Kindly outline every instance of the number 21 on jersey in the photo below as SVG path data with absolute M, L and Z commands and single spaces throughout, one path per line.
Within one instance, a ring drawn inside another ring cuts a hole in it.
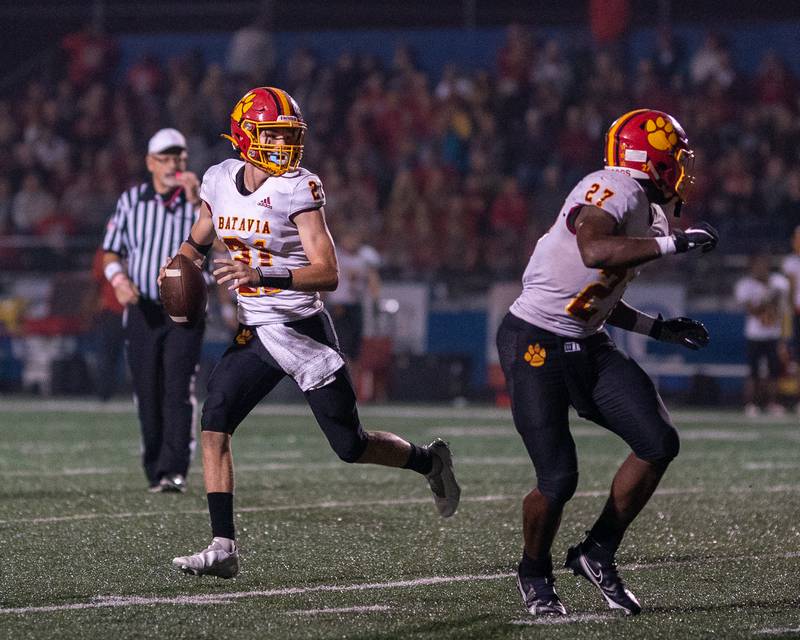
M 232 259 L 243 262 L 252 268 L 272 266 L 272 256 L 266 249 L 266 239 L 261 239 L 256 240 L 252 243 L 252 247 L 256 250 L 255 260 L 252 259 L 252 252 L 251 247 L 244 243 L 240 238 L 233 236 L 227 236 L 222 238 L 223 242 L 232 254 Z M 273 295 L 281 290 L 280 289 L 261 287 L 254 288 L 243 286 L 238 287 L 239 294 L 243 296 L 254 296 Z

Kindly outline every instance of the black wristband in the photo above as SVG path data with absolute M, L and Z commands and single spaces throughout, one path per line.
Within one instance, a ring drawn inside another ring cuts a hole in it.
M 664 325 L 663 316 L 659 313 L 657 317 L 654 321 L 649 333 L 649 336 L 657 340 L 660 339 L 662 330 Z
M 292 273 L 287 267 L 257 267 L 256 269 L 259 274 L 260 280 L 260 286 L 270 288 L 285 290 L 290 288 L 292 284 Z
M 203 256 L 207 256 L 212 247 L 213 242 L 208 244 L 202 245 L 195 241 L 190 233 L 185 241 L 189 244 Z
M 672 234 L 675 240 L 676 253 L 683 253 L 689 251 L 689 241 L 687 236 L 684 231 L 679 229 L 675 229 Z

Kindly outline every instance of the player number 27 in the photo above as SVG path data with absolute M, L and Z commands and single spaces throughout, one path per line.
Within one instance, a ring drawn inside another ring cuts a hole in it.
M 272 256 L 266 249 L 266 240 L 262 239 L 255 240 L 252 245 L 256 250 L 256 255 L 255 264 L 253 263 L 251 247 L 246 244 L 240 239 L 234 236 L 229 236 L 221 238 L 231 253 L 233 259 L 243 262 L 254 269 L 256 266 L 267 267 L 272 266 Z M 240 295 L 250 297 L 268 295 L 273 295 L 281 290 L 279 289 L 261 287 L 253 288 L 244 286 L 240 286 L 238 290 Z
M 613 191 L 607 188 L 605 188 L 599 198 L 594 199 L 595 195 L 600 190 L 600 183 L 593 183 L 587 191 L 585 195 L 585 200 L 589 203 L 591 203 L 598 207 L 602 208 L 605 201 L 614 195 Z

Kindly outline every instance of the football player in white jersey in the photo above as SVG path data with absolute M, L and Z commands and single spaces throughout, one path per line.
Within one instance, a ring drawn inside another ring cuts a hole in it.
M 619 577 L 614 558 L 627 527 L 646 504 L 680 445 L 677 433 L 650 378 L 634 361 L 617 349 L 604 329 L 606 323 L 696 350 L 708 344 L 708 334 L 701 323 L 685 318 L 665 320 L 640 313 L 621 300 L 626 287 L 645 263 L 666 255 L 694 250 L 711 251 L 719 240 L 716 231 L 704 222 L 691 229 L 670 231 L 666 213 L 680 210 L 690 183 L 693 156 L 683 129 L 671 115 L 641 108 L 616 119 L 606 135 L 605 168 L 587 175 L 571 191 L 551 228 L 537 243 L 523 277 L 523 290 L 498 329 L 497 344 L 512 403 L 513 419 L 536 469 L 537 485 L 523 500 L 524 549 L 516 580 L 526 608 L 532 614 L 566 615 L 565 609 L 554 588 L 551 549 L 565 503 L 573 496 L 578 480 L 576 453 L 568 422 L 569 404 L 581 415 L 619 435 L 633 450 L 615 475 L 606 505 L 584 541 L 568 550 L 565 565 L 599 589 L 609 606 L 631 616 L 640 612 L 641 606 Z
M 248 92 L 232 110 L 230 140 L 242 159 L 229 159 L 207 170 L 199 192 L 203 202 L 199 218 L 179 252 L 200 263 L 217 235 L 229 249 L 230 259 L 217 259 L 214 274 L 219 284 L 237 290 L 239 331 L 211 375 L 202 417 L 203 464 L 213 540 L 206 550 L 173 559 L 173 564 L 186 573 L 231 578 L 239 572 L 233 513 L 234 479 L 230 440 L 235 429 L 257 403 L 288 374 L 299 385 L 332 448 L 345 463 L 370 463 L 413 470 L 427 477 L 438 513 L 444 518 L 455 514 L 461 492 L 453 474 L 451 453 L 447 444 L 439 439 L 420 447 L 391 433 L 363 430 L 358 416 L 355 394 L 330 320 L 318 292 L 337 288 L 338 270 L 334 245 L 325 221 L 325 196 L 320 178 L 300 166 L 306 125 L 296 103 L 284 90 L 260 86 Z

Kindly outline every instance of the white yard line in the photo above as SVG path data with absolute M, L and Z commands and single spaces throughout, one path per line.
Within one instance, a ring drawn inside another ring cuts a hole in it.
M 725 429 L 683 429 L 679 427 L 678 431 L 681 439 L 689 441 L 705 440 L 718 441 L 737 441 L 748 442 L 760 440 L 766 436 L 773 437 L 792 437 L 796 435 L 793 430 L 782 430 L 765 434 L 763 429 L 759 428 Z M 446 437 L 471 438 L 496 437 L 509 437 L 515 439 L 519 437 L 513 427 L 499 426 L 446 426 L 428 428 L 428 434 Z M 574 437 L 619 437 L 602 427 L 591 425 L 587 426 L 574 426 L 569 429 Z
M 323 509 L 343 509 L 382 506 L 396 506 L 420 504 L 426 504 L 431 501 L 431 497 L 417 497 L 363 501 L 324 501 L 302 504 L 272 505 L 236 508 L 238 513 L 278 512 Z M 9 520 L 0 520 L 0 525 L 43 524 L 102 519 L 128 519 L 154 517 L 169 517 L 189 515 L 207 515 L 206 509 L 189 509 L 187 510 L 127 512 L 115 513 L 94 513 L 28 518 L 16 518 Z M 721 490 L 726 493 L 738 494 L 751 494 L 759 492 L 774 493 L 800 493 L 800 485 L 776 485 L 764 487 L 732 487 Z M 509 501 L 514 502 L 521 500 L 522 494 L 517 495 L 495 495 L 469 496 L 462 498 L 461 503 L 485 503 Z M 655 492 L 657 496 L 669 496 L 696 495 L 706 493 L 704 489 L 694 487 L 690 488 L 662 488 Z M 608 493 L 607 489 L 576 492 L 574 498 L 592 498 L 605 497 Z
M 293 462 L 303 456 L 299 451 L 288 451 L 284 453 L 274 452 L 263 457 L 286 458 L 289 462 L 249 462 L 235 464 L 236 472 L 252 472 L 298 470 L 313 470 L 346 468 L 340 461 L 318 462 Z M 66 467 L 59 469 L 46 469 L 0 470 L 0 477 L 49 477 L 136 474 L 142 473 L 138 467 L 89 467 L 77 468 Z M 530 459 L 524 455 L 518 456 L 459 456 L 454 458 L 456 465 L 479 466 L 531 466 Z M 761 463 L 749 462 L 742 465 L 745 470 L 774 469 L 790 469 L 799 467 L 800 463 L 788 462 L 767 462 Z M 756 438 L 741 433 L 740 437 L 723 437 L 718 433 L 708 435 L 710 440 L 749 441 Z M 384 467 L 372 465 L 363 468 L 371 472 L 386 471 Z M 693 458 L 692 452 L 685 452 L 681 460 Z M 597 435 L 614 435 L 597 428 Z M 775 455 L 784 454 L 785 450 L 771 450 Z M 696 440 L 703 439 L 701 435 L 685 439 Z M 708 459 L 708 454 L 701 454 L 700 459 Z M 593 459 L 598 460 L 600 456 L 595 455 Z M 770 451 L 763 451 L 766 456 Z
M 430 406 L 408 405 L 367 405 L 359 406 L 359 412 L 362 416 L 372 418 L 391 418 L 507 420 L 510 425 L 511 419 L 510 409 L 482 405 L 457 407 L 444 405 Z M 39 398 L 18 399 L 14 398 L 2 398 L 0 402 L 0 412 L 35 413 L 82 413 L 135 415 L 132 402 L 122 399 L 103 403 L 90 399 L 76 399 L 72 400 Z M 764 416 L 757 418 L 746 418 L 740 411 L 726 410 L 676 410 L 670 412 L 674 420 L 679 426 L 681 422 L 746 425 L 797 425 L 798 417 L 792 414 L 780 417 Z M 292 404 L 271 403 L 267 401 L 254 409 L 253 414 L 261 416 L 306 416 L 313 419 L 309 408 L 304 403 Z
M 770 628 L 752 631 L 754 635 L 772 635 L 795 634 L 800 634 L 800 627 L 795 627 L 793 628 L 788 627 L 784 628 Z
M 527 619 L 520 619 L 512 621 L 511 624 L 521 626 L 557 625 L 564 624 L 592 622 L 596 622 L 600 621 L 605 622 L 625 619 L 620 616 L 610 613 L 605 614 L 571 614 L 564 616 L 544 616 L 534 617 Z
M 147 606 L 155 604 L 182 605 L 200 605 L 228 603 L 233 600 L 248 598 L 267 598 L 325 592 L 350 592 L 430 586 L 450 583 L 495 580 L 511 577 L 510 573 L 485 575 L 439 576 L 409 580 L 343 585 L 318 585 L 307 587 L 291 587 L 278 589 L 168 597 L 128 596 L 102 596 L 94 598 L 87 602 L 31 607 L 5 608 L 0 607 L 0 614 L 15 614 L 42 613 L 67 610 L 112 607 Z
M 300 610 L 292 610 L 283 612 L 284 615 L 299 615 L 308 616 L 326 614 L 359 613 L 382 612 L 391 610 L 391 607 L 386 605 L 369 605 L 367 606 L 359 606 L 332 608 Z
M 351 592 L 359 592 L 376 590 L 413 588 L 454 583 L 510 579 L 515 573 L 487 574 L 446 576 L 436 576 L 406 580 L 342 585 L 318 585 L 303 587 L 290 587 L 275 589 L 192 595 L 183 595 L 171 597 L 157 596 L 97 596 L 85 602 L 37 606 L 0 608 L 0 615 L 42 613 L 72 610 L 140 606 L 148 606 L 160 604 L 173 605 L 194 605 L 225 604 L 234 600 L 254 598 L 270 598 L 314 593 Z M 665 561 L 648 564 L 627 565 L 620 568 L 626 571 L 637 571 L 680 566 L 699 566 L 731 562 L 754 561 L 797 558 L 800 554 L 792 553 L 789 554 L 769 554 L 761 556 L 743 556 L 714 558 L 698 560 Z M 559 574 L 568 573 L 564 568 L 555 572 Z
M 63 477 L 93 475 L 109 475 L 130 473 L 132 471 L 124 469 L 105 467 L 88 467 L 84 468 L 64 468 L 55 471 L 49 470 L 20 470 L 0 471 L 0 477 Z
M 426 504 L 432 501 L 430 497 L 420 497 L 363 501 L 325 501 L 303 504 L 294 504 L 251 507 L 240 507 L 235 510 L 241 513 L 275 512 L 322 509 L 340 509 L 379 506 L 397 506 L 419 504 Z M 204 509 L 187 510 L 128 512 L 102 514 L 98 513 L 79 514 L 33 518 L 21 518 L 10 520 L 0 520 L 0 525 L 21 524 L 45 524 L 61 522 L 101 519 L 128 519 L 142 517 L 163 517 L 179 515 L 202 515 L 208 512 Z M 462 498 L 462 502 L 491 502 L 518 499 L 520 496 L 492 495 Z
M 743 469 L 750 471 L 767 470 L 774 470 L 795 469 L 800 468 L 800 462 L 779 462 L 748 462 L 743 464 Z
M 780 434 L 773 433 L 765 434 L 762 429 L 750 430 L 743 429 L 735 430 L 713 429 L 684 429 L 678 428 L 679 437 L 683 440 L 692 440 L 733 441 L 750 442 L 762 439 L 766 436 L 771 437 L 775 437 Z

